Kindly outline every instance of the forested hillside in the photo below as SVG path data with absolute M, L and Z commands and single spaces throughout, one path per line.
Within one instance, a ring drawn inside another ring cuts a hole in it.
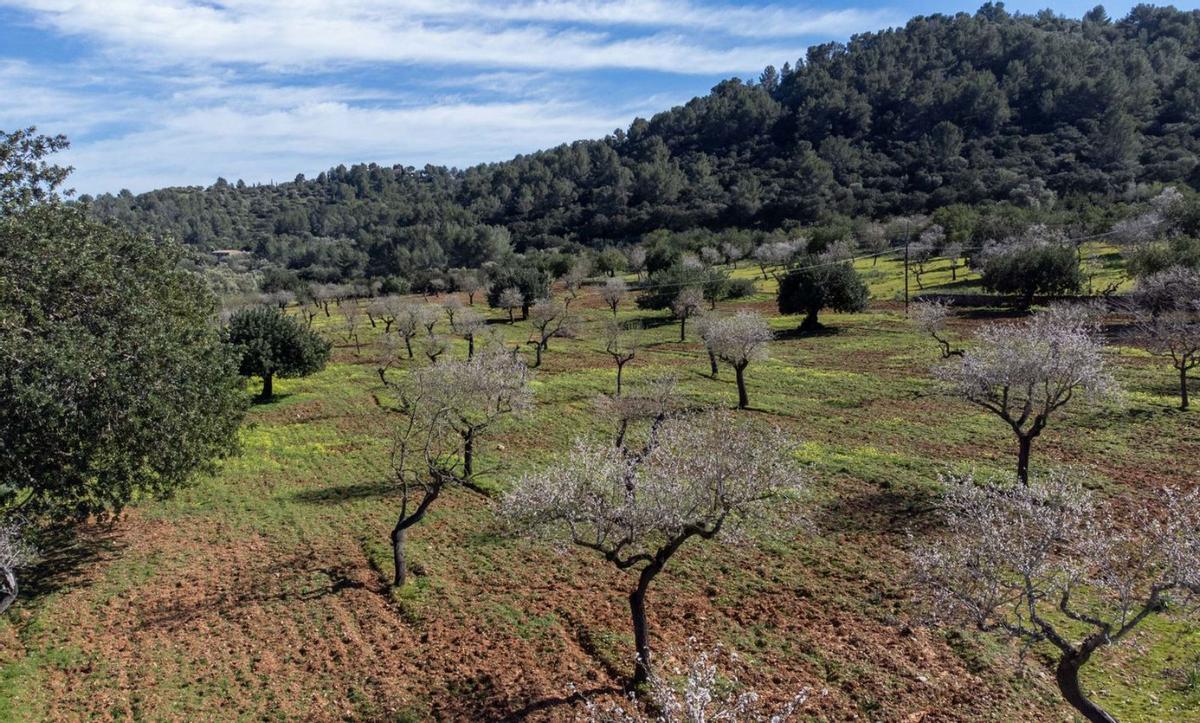
M 1200 12 L 1141 6 L 1114 22 L 1098 7 L 1079 21 L 1051 14 L 1014 15 L 990 3 L 973 15 L 915 17 L 904 27 L 811 48 L 803 59 L 765 70 L 758 82 L 724 81 L 709 94 L 605 137 L 464 170 L 371 165 L 339 166 L 314 178 L 260 187 L 220 180 L 208 188 L 176 188 L 90 199 L 94 213 L 204 248 L 248 248 L 314 282 L 408 275 L 419 269 L 476 266 L 514 249 L 549 248 L 577 243 L 596 248 L 632 240 L 656 229 L 774 229 L 825 222 L 840 216 L 877 218 L 932 210 L 950 204 L 1004 203 L 1034 209 L 1086 199 L 1111 201 L 1133 198 L 1142 184 L 1200 182 Z

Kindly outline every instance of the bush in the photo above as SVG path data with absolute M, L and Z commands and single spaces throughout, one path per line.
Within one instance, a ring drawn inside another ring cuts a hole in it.
M 726 291 L 727 298 L 734 299 L 744 298 L 754 295 L 757 290 L 754 279 L 746 278 L 737 278 L 729 281 Z
M 1012 244 L 989 251 L 981 260 L 982 285 L 988 290 L 1004 294 L 1018 295 L 1017 308 L 1027 309 L 1032 305 L 1035 295 L 1060 294 L 1078 292 L 1082 285 L 1083 279 L 1075 249 L 1067 245 L 1053 244 Z
M 826 308 L 841 312 L 859 312 L 866 308 L 868 297 L 868 289 L 850 262 L 831 263 L 826 256 L 804 256 L 799 261 L 799 266 L 790 271 L 780 280 L 777 300 L 780 313 L 785 314 L 805 313 L 805 317 L 799 329 L 807 331 L 819 329 L 818 313 Z

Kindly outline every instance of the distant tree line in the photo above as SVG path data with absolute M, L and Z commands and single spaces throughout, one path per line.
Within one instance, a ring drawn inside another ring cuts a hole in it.
M 796 63 L 767 68 L 756 82 L 722 81 L 709 94 L 604 137 L 466 169 L 368 165 L 339 166 L 312 178 L 271 185 L 232 183 L 85 198 L 94 214 L 130 228 L 170 236 L 201 249 L 247 249 L 307 282 L 328 283 L 374 278 L 420 290 L 446 281 L 444 270 L 504 262 L 513 252 L 594 250 L 597 270 L 609 273 L 629 262 L 618 249 L 641 240 L 651 272 L 662 235 L 685 234 L 729 260 L 725 247 L 748 255 L 771 232 L 819 225 L 818 244 L 849 233 L 852 218 L 884 218 L 958 207 L 941 223 L 951 243 L 965 243 L 965 230 L 1001 239 L 998 229 L 969 229 L 973 208 L 1001 205 L 1016 213 L 1039 215 L 1136 199 L 1156 183 L 1200 186 L 1200 12 L 1140 6 L 1113 22 L 1100 7 L 1075 20 L 1053 14 L 1017 15 L 989 2 L 974 14 L 917 16 L 902 28 L 855 36 L 850 42 L 814 46 Z

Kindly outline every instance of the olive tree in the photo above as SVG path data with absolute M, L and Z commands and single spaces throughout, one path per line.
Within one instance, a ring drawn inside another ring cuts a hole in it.
M 671 310 L 674 317 L 680 320 L 680 341 L 686 341 L 686 326 L 688 318 L 697 314 L 703 310 L 704 298 L 702 290 L 694 287 L 688 287 L 679 291 L 671 305 Z
M 1018 440 L 1017 476 L 1023 481 L 1028 481 L 1030 452 L 1033 440 L 1041 434 L 1053 413 L 1078 396 L 1101 398 L 1117 393 L 1117 384 L 1106 368 L 1102 344 L 1085 311 L 1058 305 L 1020 322 L 998 322 L 984 326 L 976 333 L 973 345 L 955 362 L 939 368 L 936 373 L 961 397 L 997 416 L 1010 426 Z
M 834 260 L 824 255 L 810 255 L 800 259 L 797 266 L 780 279 L 777 297 L 778 310 L 783 314 L 805 313 L 805 317 L 799 327 L 801 331 L 814 331 L 823 328 L 818 319 L 819 312 L 824 309 L 852 313 L 864 310 L 868 301 L 868 289 L 851 263 L 844 260 Z
M 1178 374 L 1180 403 L 1180 410 L 1189 409 L 1188 372 L 1200 365 L 1200 300 L 1192 302 L 1192 309 L 1179 309 L 1161 312 L 1157 314 L 1145 313 L 1140 316 L 1136 325 L 1137 332 L 1145 339 L 1148 348 L 1152 353 L 1169 358 Z
M 927 301 L 914 304 L 911 313 L 911 319 L 918 329 L 932 337 L 938 344 L 941 350 L 941 354 L 944 359 L 964 354 L 961 349 L 954 348 L 946 334 L 947 322 L 951 315 L 950 307 L 947 303 L 939 301 Z
M 941 506 L 946 533 L 914 550 L 915 576 L 922 598 L 936 620 L 971 625 L 982 631 L 993 631 L 1033 644 L 1047 643 L 1057 649 L 1055 680 L 1063 698 L 1091 722 L 1112 723 L 1115 719 L 1086 695 L 1079 681 L 1080 670 L 1098 649 L 1121 642 L 1147 618 L 1174 610 L 1185 611 L 1200 591 L 1200 495 L 1194 490 L 1184 495 L 1168 489 L 1160 493 L 1162 515 L 1152 515 L 1144 507 L 1130 515 L 1100 501 L 1066 474 L 1034 476 L 1028 483 L 978 483 L 970 477 L 945 480 L 947 490 Z
M 605 350 L 613 359 L 617 367 L 615 396 L 620 397 L 622 392 L 622 380 L 624 367 L 635 358 L 641 346 L 641 325 L 626 325 L 613 320 L 607 326 L 605 332 Z
M 329 358 L 331 345 L 317 334 L 274 308 L 261 307 L 241 310 L 234 313 L 224 331 L 224 339 L 240 360 L 239 369 L 242 376 L 259 376 L 264 384 L 258 399 L 269 402 L 273 397 L 273 381 L 275 377 L 301 377 L 323 370 Z
M 407 577 L 405 546 L 407 529 L 421 521 L 434 501 L 450 486 L 459 486 L 478 491 L 473 463 L 474 444 L 485 429 L 502 416 L 523 410 L 531 404 L 527 370 L 519 361 L 515 362 L 506 355 L 480 354 L 469 361 L 446 361 L 415 371 L 399 388 L 400 401 L 390 457 L 393 479 L 400 491 L 400 510 L 390 535 L 394 566 L 393 585 L 402 587 Z
M 605 284 L 601 289 L 600 293 L 602 298 L 612 311 L 613 315 L 616 316 L 619 304 L 628 296 L 628 287 L 624 279 L 620 277 L 608 278 Z
M 744 376 L 745 370 L 752 361 L 766 359 L 768 355 L 768 343 L 774 337 L 765 319 L 758 313 L 751 311 L 740 311 L 736 315 L 718 318 L 707 323 L 705 330 L 705 343 L 715 357 L 733 367 L 738 391 L 738 409 L 745 409 L 749 405 Z
M 92 219 L 84 208 L 56 203 L 52 189 L 67 172 L 40 159 L 65 141 L 32 137 L 30 131 L 0 136 L 0 162 L 17 164 L 0 173 L 0 451 L 0 512 L 19 512 L 35 526 L 45 518 L 62 520 L 117 512 L 133 499 L 167 495 L 237 447 L 237 431 L 247 405 L 235 359 L 214 323 L 219 307 L 202 277 L 180 267 L 186 253 L 181 245 L 130 233 Z
M 648 681 L 652 662 L 645 601 L 651 583 L 678 550 L 690 540 L 713 540 L 724 533 L 756 531 L 760 522 L 780 509 L 779 498 L 796 492 L 805 480 L 793 456 L 794 443 L 777 429 L 754 426 L 725 412 L 711 412 L 658 419 L 643 445 L 632 446 L 627 435 L 621 445 L 590 439 L 577 439 L 571 451 L 547 469 L 525 477 L 503 498 L 502 513 L 514 526 L 592 550 L 620 570 L 637 571 L 637 580 L 628 597 L 637 658 L 632 682 L 635 688 Z

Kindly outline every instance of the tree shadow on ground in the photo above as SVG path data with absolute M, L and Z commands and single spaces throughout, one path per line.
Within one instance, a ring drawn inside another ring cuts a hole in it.
M 275 393 L 271 399 L 263 399 L 257 394 L 251 398 L 251 406 L 269 406 L 280 402 L 295 395 L 293 394 L 295 393 L 288 392 L 284 393 Z
M 310 554 L 299 554 L 291 558 L 267 563 L 263 569 L 247 571 L 255 576 L 246 584 L 188 601 L 174 600 L 156 610 L 139 612 L 136 628 L 142 631 L 155 628 L 176 629 L 189 625 L 203 615 L 212 614 L 225 618 L 247 606 L 281 602 L 310 602 L 337 595 L 346 590 L 371 588 L 378 592 L 382 592 L 382 585 L 369 584 L 351 575 L 352 568 L 344 566 L 313 566 Z M 269 579 L 284 588 L 269 592 L 260 591 L 261 581 Z M 323 576 L 327 582 L 314 585 L 310 578 L 315 575 Z M 285 586 L 293 580 L 303 580 L 305 584 L 290 588 Z M 282 579 L 277 576 L 276 570 L 285 570 L 291 573 Z
M 304 490 L 294 493 L 292 497 L 294 501 L 309 504 L 337 504 L 375 498 L 393 496 L 397 491 L 396 486 L 392 481 L 386 481 L 356 483 L 316 489 Z
M 822 324 L 815 328 L 803 329 L 799 327 L 794 327 L 775 332 L 774 339 L 779 341 L 786 340 L 796 340 L 836 336 L 847 332 L 844 327 L 829 326 Z
M 603 686 L 575 692 L 566 695 L 547 697 L 529 703 L 517 710 L 495 719 L 504 723 L 514 723 L 528 719 L 532 715 L 549 711 L 566 706 L 574 706 L 592 698 L 610 695 L 618 695 L 623 692 L 621 688 L 616 686 Z
M 36 563 L 22 573 L 20 578 L 21 596 L 33 598 L 44 596 L 74 586 L 81 585 L 86 578 L 80 574 L 83 569 L 114 559 L 127 545 L 118 532 L 114 521 L 81 525 L 60 524 L 40 530 L 33 536 L 39 555 Z
M 816 529 L 855 533 L 882 533 L 886 534 L 924 536 L 940 529 L 936 508 L 940 495 L 932 488 L 909 485 L 899 485 L 888 487 L 872 486 L 856 493 L 844 494 L 817 506 L 809 517 Z

